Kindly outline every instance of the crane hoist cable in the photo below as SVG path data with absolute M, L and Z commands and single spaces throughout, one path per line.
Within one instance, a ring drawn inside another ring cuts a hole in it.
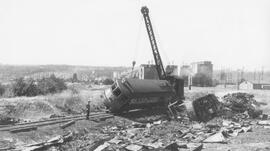
M 135 47 L 134 52 L 132 64 L 131 75 L 131 77 L 135 77 L 135 73 L 134 70 L 136 63 L 138 55 L 138 51 L 141 49 L 139 49 L 142 33 L 141 35 L 142 31 L 143 21 L 143 17 L 139 17 L 141 18 L 141 22 L 140 20 L 139 25 L 136 39 L 135 43 Z
M 137 34 L 135 45 L 134 53 L 133 57 L 133 61 L 135 61 L 136 62 L 138 55 L 139 48 L 142 34 L 141 35 L 142 32 L 143 18 L 141 17 L 140 16 L 141 20 L 139 24 L 139 28 Z
M 167 54 L 166 51 L 163 50 L 165 50 L 162 44 L 163 44 L 162 39 L 161 40 L 159 30 L 155 30 L 156 29 L 155 18 L 156 17 L 151 16 L 152 20 L 151 19 L 152 25 L 153 30 L 154 28 L 156 39 L 156 40 L 159 46 L 159 50 L 163 57 L 164 55 L 165 59 L 167 62 L 166 64 L 169 64 L 170 59 Z M 165 62 L 163 60 L 163 62 L 165 66 Z
M 142 25 L 143 21 L 143 17 L 140 16 L 141 20 L 139 23 L 139 27 L 137 28 L 139 28 L 137 34 L 136 40 L 135 42 L 135 46 L 133 58 L 132 65 L 132 72 L 133 72 L 135 64 L 136 64 L 136 62 L 138 55 L 139 48 L 139 44 L 141 37 Z M 142 5 L 143 1 L 144 0 L 138 0 L 137 3 L 139 9 Z

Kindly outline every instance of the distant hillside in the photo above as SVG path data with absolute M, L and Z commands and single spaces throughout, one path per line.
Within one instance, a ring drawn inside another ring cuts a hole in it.
M 49 76 L 52 74 L 54 74 L 58 77 L 66 79 L 72 77 L 73 73 L 77 73 L 78 79 L 87 81 L 87 80 L 96 78 L 97 77 L 112 77 L 114 71 L 119 72 L 125 71 L 131 68 L 125 67 L 107 67 L 87 66 L 83 66 L 61 65 L 10 65 L 6 65 L 0 64 L 0 82 L 3 83 L 11 81 L 17 78 L 24 77 L 32 78 L 36 79 Z M 259 80 L 259 73 L 256 73 L 254 77 L 254 72 L 249 72 L 245 71 L 243 74 L 243 78 L 250 81 L 254 82 L 258 82 Z M 237 72 L 235 71 L 226 71 L 226 74 L 227 72 L 229 78 L 229 82 L 234 83 L 236 82 L 237 76 Z M 266 83 L 270 83 L 270 71 L 265 71 L 264 73 L 263 80 L 260 80 L 261 83 L 265 82 Z M 215 70 L 213 74 L 213 78 L 220 81 L 222 71 L 220 70 Z
M 46 76 L 52 74 L 52 73 L 57 75 L 56 76 L 64 77 L 65 78 L 70 77 L 74 74 L 72 73 L 77 73 L 79 77 L 100 76 L 105 76 L 110 77 L 112 76 L 114 71 L 123 71 L 127 69 L 127 67 L 104 67 L 86 66 L 82 66 L 62 65 L 18 65 L 20 66 L 14 65 L 2 65 L 1 63 L 0 68 L 0 82 L 6 82 L 11 81 L 17 78 L 24 77 L 29 77 L 38 78 L 44 76 Z

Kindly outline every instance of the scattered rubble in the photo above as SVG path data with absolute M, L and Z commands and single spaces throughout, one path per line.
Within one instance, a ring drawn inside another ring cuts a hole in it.
M 213 135 L 212 135 L 204 140 L 203 142 L 206 143 L 227 143 L 226 140 L 226 139 L 223 133 L 221 132 L 223 131 L 221 131 L 217 133 Z
M 228 108 L 232 111 L 236 113 L 243 113 L 247 111 L 249 116 L 253 118 L 260 117 L 258 116 L 262 114 L 262 110 L 259 109 L 260 103 L 259 103 L 254 99 L 254 95 L 246 93 L 239 93 L 241 92 L 237 93 L 228 94 L 224 96 L 223 97 L 224 103 L 223 101 L 224 106 Z
M 44 142 L 41 142 L 33 144 L 22 146 L 17 147 L 16 150 L 31 151 L 43 149 L 47 147 L 49 147 L 53 145 L 60 144 L 61 144 L 71 139 L 73 135 L 73 134 L 70 130 L 69 132 L 63 135 L 59 135 L 52 138 Z
M 138 151 L 149 150 L 176 151 L 180 150 L 199 151 L 201 150 L 210 143 L 219 144 L 225 144 L 230 143 L 230 138 L 240 135 L 251 132 L 257 127 L 270 128 L 270 121 L 267 114 L 262 114 L 259 110 L 259 106 L 251 95 L 239 93 L 224 96 L 224 102 L 219 102 L 216 96 L 212 95 L 207 95 L 198 99 L 192 104 L 198 120 L 181 118 L 177 120 L 160 119 L 152 120 L 152 116 L 148 122 L 142 123 L 135 121 L 118 120 L 110 119 L 113 123 L 107 123 L 94 130 L 85 129 L 83 135 L 78 135 L 74 132 L 70 132 L 65 135 L 59 135 L 47 141 L 24 146 L 20 146 L 20 150 L 35 150 L 61 144 L 66 145 L 63 150 L 67 149 L 103 151 L 113 151 L 117 150 Z M 69 121 L 61 126 L 63 129 L 76 122 L 74 121 Z M 76 141 L 69 144 L 64 143 L 69 139 L 76 137 Z M 102 123 L 102 121 L 96 121 L 96 123 Z M 72 148 L 73 143 L 76 148 Z M 229 114 L 232 116 L 227 116 Z
M 270 120 L 261 120 L 263 121 L 258 121 L 258 125 L 269 125 L 270 127 Z
M 105 149 L 109 146 L 110 146 L 110 144 L 106 142 L 105 143 L 97 147 L 94 151 L 101 151 Z
M 125 147 L 128 151 L 138 151 L 143 148 L 141 147 L 143 146 L 140 146 L 135 144 L 131 144 Z
M 253 95 L 245 93 L 231 93 L 233 94 L 228 94 L 223 97 L 223 101 L 220 102 L 217 97 L 213 94 L 209 94 L 201 97 L 193 101 L 191 105 L 190 104 L 189 106 L 190 102 L 185 103 L 186 107 L 186 111 L 189 118 L 191 120 L 199 121 L 203 122 L 207 122 L 216 117 L 220 117 L 233 119 L 235 121 L 239 122 L 244 119 L 253 118 L 257 118 L 264 115 L 262 114 L 262 110 L 258 107 L 260 107 L 260 103 L 259 103 L 255 100 Z M 265 114 L 263 118 L 265 119 L 268 118 Z
M 206 143 L 228 143 L 228 138 L 237 136 L 240 133 L 244 133 L 248 132 L 252 130 L 251 124 L 243 123 L 238 123 L 228 120 L 221 120 L 211 121 L 208 123 L 201 123 L 193 121 L 190 121 L 186 123 L 180 123 L 176 121 L 156 121 L 151 124 L 147 123 L 145 124 L 133 123 L 124 127 L 117 127 L 113 126 L 111 127 L 105 126 L 103 129 L 103 133 L 115 137 L 107 141 L 106 150 L 121 149 L 125 148 L 127 150 L 133 151 L 137 151 L 145 149 L 156 149 L 173 151 L 177 151 L 180 149 L 187 149 L 191 150 L 188 144 L 193 143 L 194 150 L 201 150 L 202 146 L 201 142 Z M 162 136 L 159 135 L 159 131 L 163 131 Z M 177 129 L 173 129 L 173 127 Z M 166 130 L 168 131 L 166 134 Z M 150 125 L 152 126 L 145 126 Z
M 203 143 L 221 143 L 225 144 L 229 142 L 229 138 L 238 136 L 241 133 L 251 132 L 253 126 L 257 123 L 251 123 L 249 119 L 261 116 L 261 119 L 267 119 L 268 115 L 263 115 L 257 107 L 258 103 L 254 100 L 252 95 L 241 93 L 234 94 L 231 94 L 224 97 L 225 102 L 219 102 L 216 96 L 212 94 L 210 94 L 195 100 L 192 105 L 195 113 L 197 117 L 197 121 L 191 120 L 170 121 L 164 120 L 159 120 L 146 123 L 142 123 L 134 122 L 130 124 L 126 124 L 119 126 L 107 126 L 103 127 L 103 134 L 107 134 L 115 137 L 103 143 L 101 146 L 106 146 L 106 150 L 119 150 L 123 149 L 133 151 L 137 151 L 146 149 L 151 149 L 175 151 L 186 149 L 198 151 L 203 148 Z M 270 126 L 270 121 L 259 121 L 257 125 Z M 221 114 L 227 112 L 231 112 L 231 116 L 226 118 Z M 225 112 L 222 110 L 228 110 Z

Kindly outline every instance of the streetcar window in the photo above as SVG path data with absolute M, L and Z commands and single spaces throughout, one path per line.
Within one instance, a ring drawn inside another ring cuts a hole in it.
M 113 94 L 116 96 L 118 96 L 122 93 L 121 92 L 119 88 L 115 88 L 117 89 L 113 90 Z

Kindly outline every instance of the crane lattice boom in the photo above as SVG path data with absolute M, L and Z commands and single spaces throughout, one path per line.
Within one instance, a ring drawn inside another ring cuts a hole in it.
M 145 6 L 141 8 L 141 12 L 143 15 L 146 27 L 150 42 L 151 46 L 155 61 L 156 67 L 158 73 L 159 79 L 163 80 L 167 78 L 163 65 L 160 54 L 159 53 L 155 37 L 152 26 L 151 21 L 149 15 L 149 9 Z

